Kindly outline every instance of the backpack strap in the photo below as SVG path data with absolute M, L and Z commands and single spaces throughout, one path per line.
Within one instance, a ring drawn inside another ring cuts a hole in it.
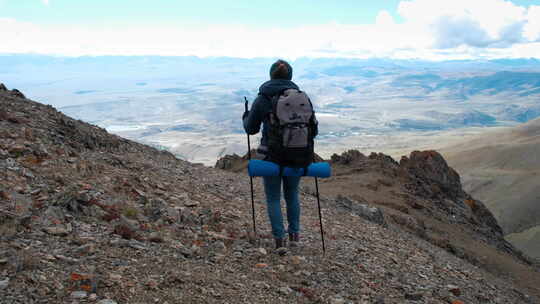
M 269 100 L 270 101 L 272 100 L 271 96 L 268 95 L 261 92 L 259 92 L 258 95 L 262 96 Z
M 277 101 L 278 101 L 280 96 L 287 90 L 289 89 L 287 88 L 285 89 L 280 90 L 277 94 L 273 95 L 271 99 L 270 99 L 272 103 L 272 111 L 275 115 L 277 112 Z
M 270 112 L 266 113 L 265 114 L 263 119 L 264 121 L 268 121 L 270 124 L 271 120 L 270 117 L 273 111 L 273 107 L 272 105 L 272 110 Z M 258 95 L 264 97 L 268 102 L 272 102 L 272 97 L 268 95 L 261 92 L 259 92 Z
M 261 92 L 257 93 L 260 95 L 264 97 L 270 102 L 271 102 L 271 107 L 272 109 L 270 113 L 269 112 L 266 119 L 271 123 L 272 123 L 271 116 L 272 115 L 276 116 L 277 110 L 277 101 L 282 94 L 287 90 L 291 88 L 286 88 L 279 91 L 279 92 L 273 95 L 268 95 Z M 278 118 L 276 117 L 275 117 L 276 119 Z

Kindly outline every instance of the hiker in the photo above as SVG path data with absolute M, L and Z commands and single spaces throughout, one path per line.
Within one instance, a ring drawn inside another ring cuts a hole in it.
M 245 131 L 250 135 L 258 133 L 262 125 L 262 138 L 256 153 L 265 159 L 283 165 L 279 159 L 291 155 L 276 155 L 276 151 L 282 151 L 271 146 L 276 140 L 269 140 L 276 131 L 270 130 L 276 126 L 269 121 L 276 110 L 273 105 L 280 96 L 284 96 L 284 92 L 289 89 L 296 89 L 289 94 L 303 94 L 312 116 L 309 126 L 309 150 L 304 151 L 300 149 L 301 154 L 294 156 L 299 164 L 306 163 L 301 167 L 307 167 L 313 159 L 313 139 L 317 134 L 317 123 L 312 109 L 312 105 L 305 93 L 300 92 L 298 87 L 292 80 L 293 69 L 285 60 L 277 60 L 270 68 L 270 80 L 262 84 L 259 89 L 259 93 L 250 110 L 245 112 L 242 117 Z M 281 197 L 281 185 L 283 182 L 283 192 L 286 203 L 289 246 L 298 246 L 300 229 L 300 215 L 299 190 L 300 176 L 263 176 L 268 214 L 276 247 L 281 255 L 285 253 L 286 233 L 284 226 L 280 203 Z M 289 167 L 290 162 L 283 163 Z M 308 158 L 307 162 L 301 158 Z M 293 112 L 293 116 L 298 114 Z

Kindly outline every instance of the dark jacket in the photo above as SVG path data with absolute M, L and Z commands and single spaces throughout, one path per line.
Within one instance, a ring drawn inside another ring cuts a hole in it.
M 245 132 L 251 135 L 258 133 L 262 123 L 262 131 L 261 146 L 267 147 L 268 133 L 268 125 L 267 118 L 270 112 L 272 112 L 272 106 L 270 98 L 284 90 L 289 89 L 300 89 L 295 83 L 290 80 L 280 79 L 273 79 L 262 84 L 259 89 L 259 94 L 248 113 L 244 113 L 243 122 Z M 315 136 L 316 136 L 317 131 L 316 129 Z

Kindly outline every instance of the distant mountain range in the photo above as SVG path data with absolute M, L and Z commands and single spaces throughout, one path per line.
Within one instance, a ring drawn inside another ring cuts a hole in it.
M 425 89 L 429 93 L 440 90 L 449 90 L 457 92 L 465 99 L 473 95 L 484 93 L 490 95 L 494 95 L 505 91 L 514 92 L 520 92 L 518 96 L 528 96 L 540 93 L 540 73 L 528 72 L 521 72 L 501 71 L 489 75 L 459 78 L 445 79 L 435 74 L 415 74 L 398 77 L 393 83 L 395 86 L 412 87 L 420 87 Z

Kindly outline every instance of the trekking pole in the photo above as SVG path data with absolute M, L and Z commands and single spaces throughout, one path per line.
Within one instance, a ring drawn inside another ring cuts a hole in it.
M 254 235 L 254 239 L 258 238 L 257 237 L 257 234 L 255 216 L 254 197 L 253 182 L 253 178 L 250 174 L 250 183 L 251 195 L 252 213 L 253 227 Z M 248 150 L 248 161 L 252 160 L 251 159 L 251 154 L 250 137 L 248 132 L 247 136 Z M 245 110 L 247 113 L 248 109 L 248 101 L 247 97 L 244 96 L 245 102 Z
M 318 179 L 316 176 L 315 178 L 316 194 L 318 206 L 318 210 L 320 223 L 320 227 L 322 244 L 323 252 L 323 256 L 325 256 L 325 243 L 323 225 L 322 220 L 322 216 L 321 209 L 319 192 L 318 185 Z

